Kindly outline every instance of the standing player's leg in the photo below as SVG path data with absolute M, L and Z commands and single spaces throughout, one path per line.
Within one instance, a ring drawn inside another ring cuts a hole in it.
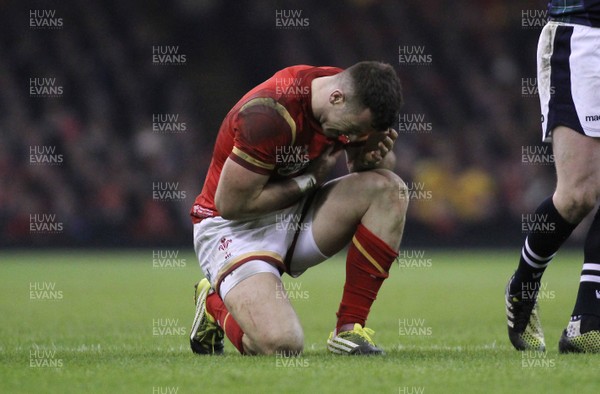
M 525 238 L 518 267 L 507 288 L 507 304 L 509 319 L 509 336 L 514 346 L 520 350 L 544 348 L 543 335 L 537 314 L 536 301 L 542 274 L 560 247 L 583 218 L 593 209 L 599 194 L 600 181 L 598 171 L 600 167 L 600 140 L 585 136 L 564 126 L 559 126 L 553 132 L 553 149 L 557 174 L 557 186 L 553 195 L 541 203 L 536 212 L 535 217 L 539 222 L 532 228 L 545 231 L 531 231 Z
M 535 213 L 535 217 L 538 222 L 530 233 L 526 236 L 518 268 L 510 287 L 510 294 L 519 294 L 538 289 L 543 272 L 560 247 L 579 223 L 589 212 L 593 207 L 595 203 L 591 198 L 590 188 L 593 184 L 594 170 L 589 164 L 594 158 L 594 140 L 564 126 L 558 126 L 553 133 L 553 149 L 557 174 L 557 184 L 555 192 L 540 204 Z
M 328 342 L 329 350 L 338 353 L 357 353 L 364 354 L 381 353 L 370 338 L 370 330 L 364 328 L 371 306 L 397 255 L 402 237 L 408 201 L 407 185 L 396 175 L 389 170 L 373 170 L 357 173 L 353 173 L 326 184 L 315 196 L 315 209 L 312 221 L 312 235 L 318 248 L 324 255 L 332 256 L 350 243 L 346 263 L 346 280 L 342 298 L 337 315 L 336 329 Z M 308 267 L 291 267 L 292 271 L 301 271 Z
M 565 219 L 572 223 L 578 223 L 590 213 L 600 196 L 600 138 L 594 138 L 582 135 L 566 127 L 558 126 L 553 133 L 553 148 L 557 172 L 557 185 L 553 199 L 558 210 Z
M 534 215 L 536 222 L 532 224 L 533 230 L 525 238 L 518 267 L 506 288 L 505 298 L 509 338 L 514 347 L 520 350 L 545 350 L 545 345 L 537 308 L 537 295 L 543 273 L 555 254 L 574 229 L 593 207 L 595 203 L 597 186 L 597 139 L 583 135 L 585 130 L 593 130 L 596 126 L 586 121 L 586 115 L 598 105 L 597 68 L 597 56 L 594 50 L 596 35 L 588 28 L 565 25 L 550 21 L 542 30 L 538 44 L 537 59 L 537 77 L 542 116 L 543 140 L 548 141 L 551 135 L 557 172 L 557 187 L 554 194 L 541 203 Z
M 554 139 L 559 146 L 555 150 L 555 159 L 557 163 L 557 175 L 559 180 L 555 194 L 557 208 L 571 220 L 580 222 L 594 207 L 600 199 L 600 138 L 591 138 L 564 128 L 555 132 Z M 563 333 L 559 345 L 560 352 L 600 352 L 600 211 L 598 211 L 588 231 L 584 247 L 584 261 L 576 303 L 568 327 Z

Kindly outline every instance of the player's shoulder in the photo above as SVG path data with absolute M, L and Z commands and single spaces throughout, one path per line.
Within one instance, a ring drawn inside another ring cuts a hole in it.
M 299 98 L 299 94 L 291 94 L 284 88 L 290 85 L 301 86 L 309 84 L 312 80 L 317 77 L 336 74 L 344 70 L 340 68 L 331 66 L 315 66 L 302 64 L 287 67 L 279 70 L 266 80 L 252 89 L 242 97 L 235 107 L 237 111 L 244 109 L 254 108 L 257 104 L 262 104 L 268 107 L 273 107 L 273 101 L 282 103 L 287 98 Z M 295 89 L 293 93 L 298 93 Z
M 293 117 L 285 106 L 276 99 L 272 97 L 267 97 L 261 96 L 251 98 L 243 103 L 235 115 L 236 129 L 250 141 L 254 144 L 279 142 L 291 133 L 292 135 L 296 133 L 296 123 Z
M 252 118 L 263 118 L 268 121 L 271 117 L 271 121 L 275 119 L 286 118 L 290 116 L 287 108 L 279 101 L 277 97 L 269 97 L 272 95 L 266 94 L 253 97 L 242 103 L 237 112 L 237 117 Z
M 302 64 L 286 67 L 276 72 L 268 81 L 275 83 L 288 80 L 296 80 L 298 84 L 306 81 L 310 81 L 317 77 L 337 74 L 343 71 L 342 68 L 331 66 L 318 66 Z
M 297 65 L 291 66 L 280 71 L 298 76 L 302 75 L 302 76 L 311 74 L 322 75 L 331 75 L 336 74 L 343 71 L 343 69 L 338 67 L 332 66 L 325 66 L 303 65 Z
M 310 84 L 313 79 L 318 77 L 336 74 L 344 70 L 337 67 L 329 66 L 317 66 L 302 64 L 287 67 L 279 70 L 268 79 L 255 87 L 242 97 L 227 116 L 237 120 L 241 117 L 250 117 L 284 121 L 294 128 L 293 119 L 303 112 L 303 105 L 310 92 Z

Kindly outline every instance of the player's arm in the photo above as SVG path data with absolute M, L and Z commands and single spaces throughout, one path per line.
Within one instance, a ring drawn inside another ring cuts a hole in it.
M 296 202 L 308 192 L 325 181 L 330 170 L 335 164 L 340 152 L 334 153 L 329 149 L 311 163 L 304 174 L 295 178 L 276 182 L 269 182 L 270 176 L 251 171 L 230 158 L 227 159 L 222 170 L 215 196 L 215 203 L 218 211 L 223 218 L 231 220 L 248 219 L 284 208 Z
M 235 133 L 233 149 L 224 164 L 215 195 L 215 204 L 222 217 L 228 219 L 248 219 L 292 205 L 313 188 L 325 181 L 328 172 L 334 164 L 338 154 L 332 154 L 332 149 L 328 150 L 310 163 L 303 175 L 288 180 L 272 181 L 271 174 L 275 169 L 280 148 L 292 143 L 295 133 L 295 123 L 285 108 L 273 100 L 265 99 L 257 99 L 249 102 L 241 108 L 235 120 Z
M 393 170 L 395 166 L 396 159 L 393 150 L 394 143 L 398 136 L 398 132 L 391 128 L 384 132 L 377 132 L 370 134 L 366 142 L 363 146 L 356 147 L 350 146 L 346 148 L 347 164 L 350 172 L 356 172 L 379 168 L 383 168 Z

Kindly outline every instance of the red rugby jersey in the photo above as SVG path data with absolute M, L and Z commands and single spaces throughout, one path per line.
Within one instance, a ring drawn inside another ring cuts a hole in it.
M 202 191 L 196 198 L 191 211 L 192 221 L 196 223 L 205 218 L 219 215 L 215 206 L 214 197 L 224 163 L 228 157 L 249 170 L 260 174 L 269 175 L 272 180 L 282 180 L 301 175 L 310 162 L 316 158 L 330 145 L 337 144 L 341 148 L 345 141 L 329 139 L 323 135 L 321 126 L 313 115 L 311 105 L 311 83 L 314 78 L 337 74 L 343 70 L 333 67 L 317 67 L 300 65 L 282 69 L 243 96 L 226 116 L 219 130 L 211 161 Z

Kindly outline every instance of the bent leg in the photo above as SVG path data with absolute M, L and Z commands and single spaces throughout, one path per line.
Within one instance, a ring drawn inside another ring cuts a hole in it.
M 406 185 L 397 175 L 388 170 L 373 170 L 350 174 L 327 183 L 318 193 L 315 199 L 316 206 L 312 229 L 314 238 L 319 249 L 326 255 L 332 255 L 338 252 L 350 242 L 360 222 L 391 248 L 397 251 L 400 245 L 404 227 L 406 211 L 408 206 L 408 194 Z
M 315 198 L 315 212 L 312 219 L 312 232 L 316 244 L 324 255 L 333 255 L 350 243 L 346 263 L 346 279 L 343 295 L 337 315 L 336 331 L 352 330 L 355 322 L 364 327 L 371 307 L 383 282 L 388 276 L 389 269 L 397 256 L 403 232 L 408 201 L 407 185 L 396 175 L 389 170 L 373 170 L 357 173 L 353 173 L 328 183 L 320 190 Z
M 303 332 L 298 318 L 287 296 L 280 278 L 270 273 L 259 273 L 242 280 L 225 295 L 224 302 L 231 316 L 243 331 L 243 346 L 245 354 L 274 354 L 299 355 L 303 349 Z

